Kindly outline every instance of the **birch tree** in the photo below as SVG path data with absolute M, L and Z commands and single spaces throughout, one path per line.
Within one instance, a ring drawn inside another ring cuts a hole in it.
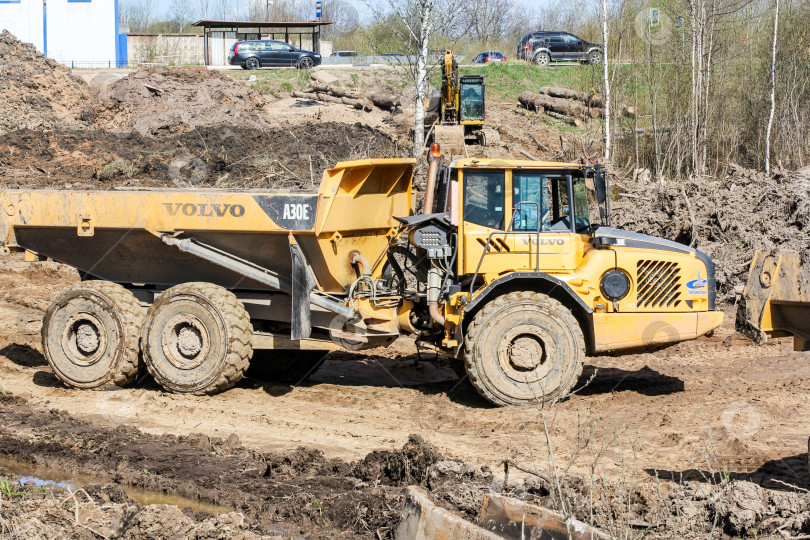
M 770 110 L 766 133 L 765 158 L 765 169 L 766 173 L 770 173 L 770 147 L 771 135 L 775 111 L 776 74 L 776 62 L 777 42 L 778 30 L 779 8 L 779 0 L 776 0 L 775 5 L 772 48 L 771 73 Z
M 380 3 L 364 0 L 365 5 L 382 21 L 393 15 L 396 24 L 391 24 L 390 29 L 402 44 L 407 60 L 400 63 L 407 78 L 414 88 L 414 121 L 413 156 L 421 156 L 425 143 L 424 121 L 425 117 L 425 102 L 429 92 L 429 78 L 431 70 L 430 59 L 430 44 L 432 39 L 450 25 L 457 13 L 461 0 L 387 0 L 386 5 L 381 8 Z
M 609 36 L 608 21 L 607 0 L 602 0 L 601 14 L 602 18 L 602 34 L 604 47 L 603 60 L 603 77 L 605 92 L 605 160 L 610 161 L 611 141 L 610 118 L 610 86 L 608 64 L 608 40 Z

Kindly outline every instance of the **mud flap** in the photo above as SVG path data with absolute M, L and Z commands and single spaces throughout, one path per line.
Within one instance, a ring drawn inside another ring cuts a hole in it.
M 291 325 L 291 340 L 299 340 L 309 338 L 311 334 L 311 317 L 310 294 L 317 284 L 309 270 L 306 259 L 299 246 L 291 241 L 290 248 L 292 263 L 292 302 Z

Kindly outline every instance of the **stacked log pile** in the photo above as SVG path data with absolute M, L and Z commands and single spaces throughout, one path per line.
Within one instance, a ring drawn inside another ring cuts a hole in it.
M 538 93 L 525 91 L 519 97 L 519 104 L 523 108 L 544 114 L 572 125 L 580 125 L 585 121 L 605 115 L 604 102 L 603 98 L 597 95 L 558 87 L 541 87 Z M 617 112 L 620 117 L 635 115 L 635 110 L 631 107 L 620 105 Z
M 385 110 L 394 110 L 400 106 L 399 96 L 382 92 L 366 92 L 314 82 L 303 92 L 292 91 L 292 97 L 320 101 L 328 103 L 340 103 L 351 106 L 359 110 L 370 111 L 375 107 Z

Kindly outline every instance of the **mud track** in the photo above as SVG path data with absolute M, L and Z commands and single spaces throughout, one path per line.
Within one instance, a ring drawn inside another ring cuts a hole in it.
M 316 537 L 374 537 L 377 529 L 386 538 L 398 517 L 402 485 L 431 482 L 431 471 L 445 458 L 454 460 L 451 487 L 438 488 L 451 506 L 473 517 L 483 493 L 503 480 L 503 460 L 512 459 L 542 471 L 551 471 L 549 445 L 559 474 L 579 478 L 564 498 L 583 517 L 590 516 L 589 486 L 593 486 L 600 525 L 620 532 L 634 519 L 657 526 L 652 536 L 666 538 L 671 527 L 681 526 L 685 537 L 702 537 L 725 516 L 706 495 L 724 480 L 747 480 L 773 491 L 752 494 L 767 501 L 753 522 L 759 526 L 775 511 L 783 516 L 771 530 L 802 513 L 803 502 L 767 503 L 768 497 L 790 496 L 809 488 L 806 419 L 810 410 L 810 368 L 804 354 L 791 352 L 789 341 L 774 341 L 760 348 L 732 331 L 729 320 L 714 336 L 653 352 L 590 358 L 575 395 L 550 409 L 491 407 L 445 365 L 404 339 L 391 348 L 359 353 L 332 353 L 310 380 L 296 387 L 274 385 L 248 377 L 231 390 L 209 398 L 165 393 L 148 377 L 125 389 L 111 392 L 88 392 L 64 388 L 51 372 L 40 351 L 39 335 L 42 313 L 57 292 L 77 279 L 74 270 L 51 262 L 27 263 L 14 256 L 0 260 L 0 383 L 11 396 L 0 405 L 0 454 L 91 472 L 114 481 L 231 506 L 249 517 L 254 527 L 278 522 Z M 547 497 L 548 488 L 512 471 L 508 491 L 558 504 Z M 670 523 L 673 505 L 684 505 L 692 516 L 681 525 Z M 630 493 L 640 501 L 628 513 L 625 502 Z M 791 528 L 795 533 L 810 525 L 800 519 Z M 728 525 L 730 531 L 746 530 L 742 525 Z M 408 439 L 417 433 L 427 444 Z

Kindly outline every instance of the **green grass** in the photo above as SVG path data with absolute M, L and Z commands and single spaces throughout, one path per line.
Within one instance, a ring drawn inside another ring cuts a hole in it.
M 257 80 L 250 83 L 250 86 L 261 93 L 268 93 L 278 97 L 289 97 L 289 93 L 293 91 L 302 91 L 307 87 L 309 79 L 309 72 L 306 70 L 285 70 L 232 71 L 227 73 L 231 78 L 239 80 L 249 80 L 251 76 L 255 76 Z
M 11 499 L 20 497 L 24 494 L 19 488 L 17 484 L 11 483 L 7 477 L 0 477 L 0 495 L 7 499 Z
M 598 86 L 601 75 L 600 67 L 587 65 L 541 67 L 521 61 L 512 62 L 493 63 L 480 66 L 464 67 L 459 70 L 461 75 L 471 74 L 484 75 L 488 97 L 497 101 L 516 101 L 518 96 L 525 91 L 537 92 L 541 86 L 559 86 L 581 91 L 592 91 Z M 440 83 L 441 73 L 436 69 L 431 75 L 431 85 L 436 88 Z

